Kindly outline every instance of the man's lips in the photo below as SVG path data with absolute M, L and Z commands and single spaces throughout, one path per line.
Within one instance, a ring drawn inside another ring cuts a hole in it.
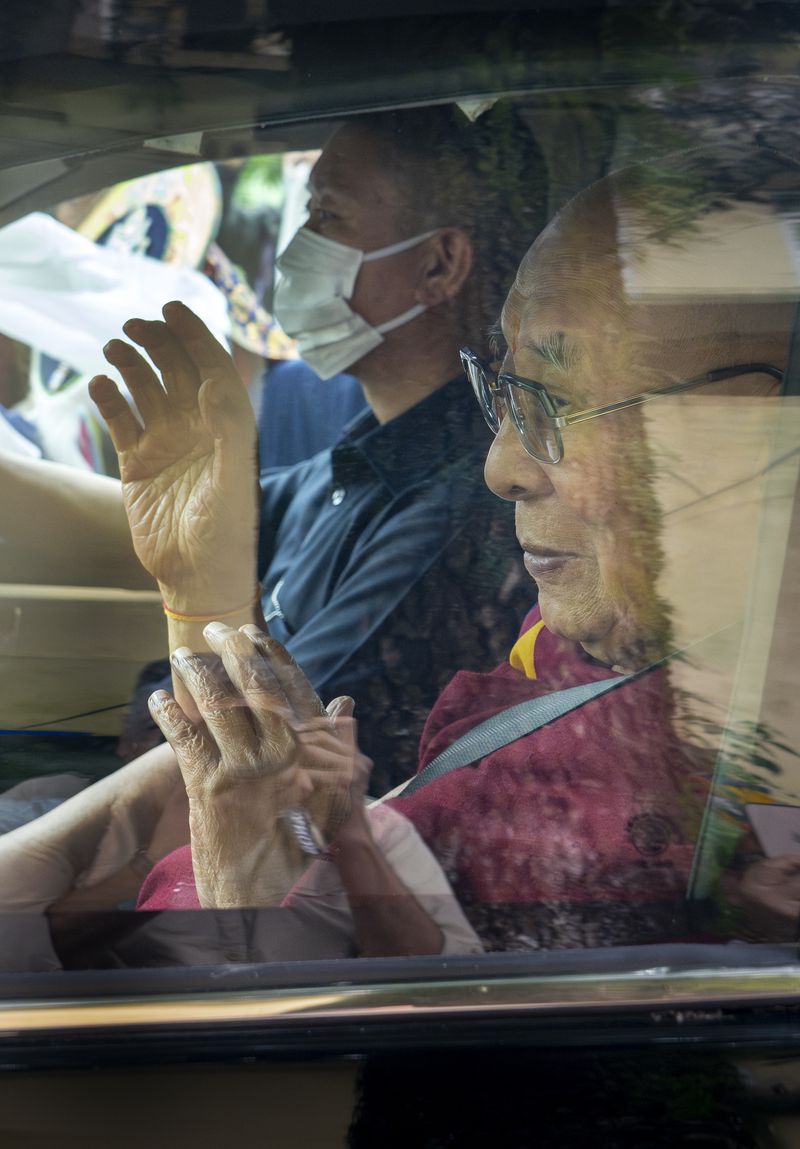
M 579 557 L 575 552 L 558 551 L 548 548 L 523 544 L 523 560 L 527 571 L 534 579 L 559 572 L 571 561 Z

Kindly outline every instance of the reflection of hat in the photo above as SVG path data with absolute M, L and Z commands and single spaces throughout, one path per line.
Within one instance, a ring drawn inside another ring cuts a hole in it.
M 280 328 L 272 317 L 259 305 L 255 294 L 243 276 L 216 243 L 211 243 L 207 249 L 204 269 L 205 273 L 226 296 L 231 326 L 231 338 L 242 347 L 266 359 L 279 360 L 297 358 L 296 345 Z
M 76 230 L 85 237 L 109 248 L 148 256 L 167 263 L 197 268 L 201 262 L 209 243 L 217 232 L 221 216 L 222 196 L 219 180 L 213 165 L 203 163 L 166 170 L 116 185 L 101 195 Z

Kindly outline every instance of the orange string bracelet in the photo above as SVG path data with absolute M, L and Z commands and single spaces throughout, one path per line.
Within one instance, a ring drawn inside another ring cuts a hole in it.
M 194 615 L 186 614 L 172 610 L 166 603 L 162 602 L 164 614 L 173 621 L 189 623 L 207 623 L 232 617 L 254 606 L 260 599 L 261 592 L 259 588 L 254 597 L 244 604 L 226 612 L 218 612 L 206 615 Z

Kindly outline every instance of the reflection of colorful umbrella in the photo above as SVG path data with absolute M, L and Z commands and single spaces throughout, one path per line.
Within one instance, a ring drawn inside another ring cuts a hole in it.
M 280 360 L 298 358 L 295 342 L 284 333 L 273 318 L 260 306 L 254 293 L 244 276 L 228 258 L 216 243 L 211 242 L 206 253 L 204 271 L 211 280 L 226 296 L 231 324 L 231 338 L 247 350 L 265 359 Z
M 717 911 L 728 912 L 721 897 L 722 874 L 732 866 L 741 843 L 752 833 L 745 806 L 756 804 L 771 805 L 779 801 L 772 784 L 759 778 L 752 767 L 754 762 L 767 762 L 770 773 L 776 768 L 764 756 L 764 742 L 769 740 L 762 727 L 756 726 L 733 738 L 734 753 L 744 756 L 739 762 L 732 759 L 718 763 L 698 839 L 690 885 L 690 895 L 695 898 L 717 900 Z
M 171 169 L 119 184 L 102 194 L 76 229 L 84 236 L 104 246 L 143 255 L 168 263 L 197 268 L 218 229 L 222 210 L 222 195 L 220 183 L 213 165 L 205 163 Z
M 81 236 L 122 257 L 140 256 L 187 272 L 198 267 L 219 226 L 222 208 L 222 193 L 217 173 L 210 163 L 173 168 L 119 184 L 101 193 L 75 229 Z M 36 407 L 36 417 L 49 457 L 87 466 L 100 471 L 115 470 L 115 459 L 104 428 L 86 394 L 87 375 L 75 370 L 76 365 L 50 354 L 34 353 L 31 365 L 31 401 Z M 98 342 L 98 350 L 109 336 L 118 333 L 116 329 L 105 332 Z M 131 297 L 130 312 L 142 310 Z M 166 300 L 153 297 L 157 310 Z M 43 401 L 52 395 L 54 405 Z
M 106 247 L 145 255 L 163 262 L 195 267 L 203 271 L 226 297 L 231 324 L 231 337 L 241 346 L 264 358 L 283 359 L 298 357 L 295 346 L 260 305 L 246 278 L 233 264 L 213 240 L 218 230 L 222 212 L 222 189 L 216 170 L 211 164 L 201 163 L 172 169 L 116 185 L 103 194 L 76 228 L 81 234 Z
M 778 800 L 766 785 L 762 786 L 751 782 L 739 784 L 729 781 L 719 786 L 719 791 L 714 794 L 712 801 L 719 815 L 728 821 L 740 827 L 746 822 L 745 806 L 755 804 L 773 804 Z
M 119 334 L 121 323 L 135 313 L 145 318 L 159 318 L 162 303 L 178 297 L 199 312 L 219 338 L 229 337 L 255 354 L 274 359 L 297 357 L 293 346 L 258 303 L 246 280 L 212 241 L 220 224 L 223 192 L 214 166 L 203 163 L 171 169 L 126 182 L 100 193 L 73 231 L 46 217 L 37 217 L 42 234 L 29 253 L 31 260 L 49 262 L 48 284 L 59 306 L 48 306 L 41 300 L 30 312 L 47 318 L 30 329 L 8 332 L 32 347 L 29 395 L 23 406 L 36 422 L 47 457 L 113 474 L 117 465 L 103 426 L 87 397 L 88 376 L 107 369 L 100 350 L 109 337 Z M 89 250 L 70 251 L 69 235 L 74 243 Z M 62 323 L 55 336 L 49 329 Z M 25 225 L 23 220 L 5 230 Z

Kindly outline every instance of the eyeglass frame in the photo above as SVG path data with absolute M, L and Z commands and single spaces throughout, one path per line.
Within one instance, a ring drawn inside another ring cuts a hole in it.
M 499 432 L 502 420 L 495 425 L 489 414 L 494 415 L 493 409 L 487 408 L 479 388 L 473 380 L 470 367 L 476 367 L 484 373 L 492 395 L 500 393 L 524 448 L 528 454 L 539 462 L 555 465 L 564 459 L 564 450 L 561 430 L 573 424 L 590 420 L 606 414 L 642 404 L 655 397 L 678 394 L 705 384 L 713 383 L 751 374 L 766 374 L 783 383 L 784 372 L 772 365 L 761 363 L 740 364 L 713 370 L 689 380 L 667 385 L 612 403 L 560 416 L 553 400 L 545 385 L 504 371 L 495 372 L 487 361 L 465 346 L 459 350 L 461 361 L 488 425 L 495 435 Z M 557 458 L 545 457 L 533 452 L 526 441 L 524 430 L 514 417 L 514 406 L 501 389 L 513 386 L 536 395 L 551 424 L 559 454 Z

